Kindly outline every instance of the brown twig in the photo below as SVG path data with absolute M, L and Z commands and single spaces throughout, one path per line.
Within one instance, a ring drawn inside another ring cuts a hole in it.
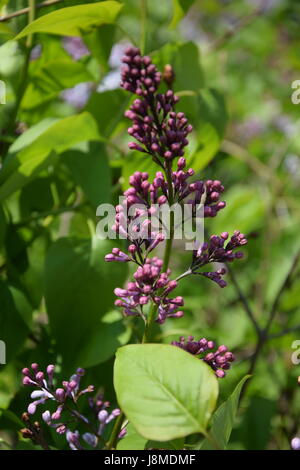
M 29 13 L 29 7 L 27 7 L 14 12 L 9 14 L 2 17 L 0 17 L 0 22 L 3 22 L 8 21 L 13 18 Z M 36 6 L 37 10 L 38 9 L 45 7 L 51 6 L 55 4 L 59 3 L 63 0 L 47 0 L 37 5 Z

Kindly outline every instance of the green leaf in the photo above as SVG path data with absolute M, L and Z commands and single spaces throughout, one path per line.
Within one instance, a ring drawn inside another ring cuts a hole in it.
M 91 367 L 106 361 L 113 356 L 117 348 L 125 344 L 129 341 L 131 333 L 130 328 L 125 328 L 123 318 L 121 313 L 116 311 L 111 311 L 106 314 L 97 323 L 94 327 L 88 341 L 80 348 L 80 352 L 77 356 L 77 364 L 79 364 L 83 367 Z
M 206 123 L 199 131 L 197 137 L 196 146 L 195 150 L 191 154 L 191 156 L 187 158 L 187 164 L 191 167 L 197 172 L 205 168 L 210 162 L 216 154 L 219 148 L 220 144 L 220 139 L 214 127 L 210 123 Z
M 174 70 L 176 77 L 174 84 L 174 91 L 184 90 L 197 91 L 204 87 L 204 80 L 203 71 L 200 62 L 200 56 L 198 47 L 192 42 L 187 42 L 185 43 L 169 43 L 163 47 L 153 55 L 153 62 L 157 65 L 160 70 L 163 70 L 165 64 L 171 64 Z
M 93 115 L 97 123 L 100 134 L 104 137 L 109 137 L 119 123 L 123 116 L 130 98 L 129 94 L 119 89 L 102 92 L 103 93 L 96 92 L 92 94 L 87 104 L 85 109 Z
M 69 150 L 62 155 L 63 160 L 64 160 L 69 168 L 76 183 L 81 186 L 90 202 L 96 207 L 102 203 L 109 202 L 111 195 L 111 176 L 108 158 L 104 144 L 93 142 L 81 144 L 81 150 Z
M 212 233 L 220 233 L 225 230 L 230 233 L 237 229 L 244 233 L 248 233 L 256 229 L 262 225 L 264 221 L 265 201 L 257 189 L 245 185 L 241 187 L 237 185 L 226 191 L 226 208 L 217 215 L 219 216 L 212 221 Z
M 92 75 L 87 69 L 85 65 L 79 62 L 75 62 L 70 59 L 63 59 L 59 60 L 53 60 L 46 63 L 32 75 L 21 105 L 22 109 L 27 110 L 38 106 L 46 101 L 56 98 L 62 90 L 72 87 L 79 83 L 83 82 L 94 81 L 94 77 Z
M 59 154 L 80 142 L 95 140 L 100 140 L 100 138 L 95 121 L 89 113 L 85 112 L 80 114 L 68 117 L 58 121 L 49 127 L 36 139 L 31 144 L 20 151 L 17 156 L 11 155 L 7 158 L 0 175 L 0 201 L 6 198 L 26 184 L 55 159 L 56 154 Z
M 47 253 L 45 265 L 45 296 L 51 331 L 53 336 L 57 343 L 58 351 L 62 353 L 65 363 L 78 365 L 76 356 L 80 357 L 81 351 L 86 351 L 86 364 L 95 364 L 97 360 L 97 344 L 95 340 L 96 331 L 99 331 L 99 323 L 104 315 L 112 308 L 115 297 L 113 291 L 116 286 L 122 286 L 127 272 L 127 266 L 120 263 L 106 263 L 103 258 L 117 244 L 109 240 L 100 240 L 95 237 L 91 240 L 64 238 L 60 239 L 51 246 Z M 107 342 L 103 336 L 99 338 L 98 348 L 99 362 L 109 355 L 107 351 L 108 347 L 106 343 L 103 347 L 101 342 Z M 117 336 L 122 333 L 118 325 L 111 328 Z M 110 329 L 106 325 L 102 325 L 103 330 Z
M 2 205 L 0 205 L 0 248 L 3 243 L 5 238 L 5 236 L 7 224 L 4 210 L 3 209 Z
M 173 0 L 173 16 L 172 20 L 170 24 L 170 28 L 175 28 L 181 20 L 185 16 L 189 9 L 195 1 L 196 0 Z
M 1 340 L 5 342 L 6 348 L 6 359 L 8 363 L 19 351 L 28 334 L 29 330 L 24 320 L 20 314 L 12 293 L 8 285 L 4 282 L 0 280 L 0 296 L 1 300 L 0 323 L 0 330 Z
M 120 348 L 117 352 L 114 373 L 114 383 L 119 405 L 140 435 L 151 440 L 167 441 L 194 433 L 205 433 L 208 421 L 215 407 L 218 393 L 218 387 L 217 380 L 212 370 L 207 364 L 179 348 L 170 345 L 160 344 L 146 344 L 142 345 L 130 345 Z
M 129 186 L 129 178 L 135 171 L 146 172 L 149 174 L 149 178 L 150 180 L 154 178 L 156 173 L 159 169 L 157 165 L 153 162 L 151 157 L 147 154 L 136 151 L 130 152 L 129 153 L 124 161 L 122 169 L 122 187 L 126 190 Z
M 250 377 L 249 375 L 243 378 L 236 387 L 233 392 L 230 396 L 217 410 L 213 415 L 211 428 L 209 434 L 218 445 L 218 450 L 224 450 L 228 444 L 238 409 L 239 399 L 242 388 L 244 384 Z M 205 439 L 201 447 L 201 450 L 210 450 L 214 449 L 211 443 L 208 439 Z
M 94 28 L 103 24 L 109 24 L 114 23 L 123 5 L 115 1 L 105 1 L 103 2 L 85 4 L 63 8 L 42 16 L 28 25 L 17 35 L 15 39 L 19 39 L 33 33 L 43 33 L 56 34 L 64 36 L 79 36 L 91 32 Z
M 144 437 L 140 436 L 131 423 L 129 423 L 126 427 L 127 432 L 125 436 L 125 437 L 120 440 L 119 441 L 117 445 L 117 450 L 144 450 L 146 445 L 147 441 Z

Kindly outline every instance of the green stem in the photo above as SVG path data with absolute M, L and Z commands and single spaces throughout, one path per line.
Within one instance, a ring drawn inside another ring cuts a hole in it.
M 116 420 L 109 440 L 106 445 L 106 449 L 109 450 L 115 449 L 117 444 L 119 434 L 122 428 L 122 426 L 125 416 L 123 412 L 121 412 L 121 413 Z
M 174 235 L 174 213 L 172 210 L 170 213 L 170 230 L 169 235 L 166 241 L 162 271 L 162 272 L 166 272 L 169 266 L 170 257 L 173 243 Z M 148 343 L 151 339 L 151 333 L 157 310 L 157 305 L 153 302 L 148 315 L 148 320 L 145 329 L 143 337 L 142 343 Z M 168 192 L 169 196 L 168 200 L 170 208 L 172 206 L 174 201 L 174 197 L 172 179 L 172 164 L 173 163 L 169 162 L 166 168 L 165 172 L 168 185 Z
M 140 42 L 140 46 L 141 54 L 143 55 L 145 54 L 146 42 L 146 28 L 147 8 L 147 0 L 142 0 L 140 1 L 141 15 L 141 29 Z

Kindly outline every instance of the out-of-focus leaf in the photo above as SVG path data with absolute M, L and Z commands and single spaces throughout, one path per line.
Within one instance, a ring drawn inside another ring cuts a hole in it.
M 79 36 L 88 33 L 94 28 L 102 24 L 114 23 L 123 5 L 115 1 L 104 1 L 102 2 L 85 4 L 63 8 L 42 16 L 37 19 L 25 27 L 16 37 L 16 40 L 33 33 L 43 33 L 56 34 L 66 36 Z
M 173 16 L 172 20 L 170 24 L 170 28 L 175 28 L 181 20 L 186 14 L 195 1 L 196 0 L 173 0 Z
M 233 392 L 230 396 L 216 411 L 213 415 L 211 427 L 209 432 L 213 439 L 218 445 L 218 449 L 222 450 L 226 449 L 227 444 L 228 444 L 234 423 L 238 409 L 239 399 L 242 388 L 246 380 L 250 379 L 250 376 L 245 376 L 239 383 L 236 387 Z M 213 449 L 211 442 L 206 438 L 201 446 L 201 450 L 211 450 Z
M 0 200 L 3 200 L 26 184 L 43 169 L 54 159 L 56 154 L 59 154 L 80 142 L 94 140 L 96 141 L 100 139 L 95 121 L 89 113 L 85 112 L 80 114 L 65 118 L 55 123 L 49 127 L 35 140 L 28 146 L 19 152 L 17 156 L 12 155 L 6 161 L 0 174 Z
M 92 32 L 88 34 L 83 36 L 83 40 L 92 54 L 98 61 L 101 66 L 103 72 L 105 73 L 109 71 L 109 65 L 108 61 L 115 38 L 115 34 L 116 26 L 114 25 L 109 24 L 105 25 L 102 25 Z
M 237 186 L 225 191 L 224 198 L 226 202 L 226 206 L 212 222 L 212 233 L 220 233 L 225 230 L 231 233 L 237 229 L 246 234 L 260 227 L 264 221 L 265 202 L 260 193 L 254 188 L 245 186 L 243 187 L 235 185 Z
M 91 203 L 96 207 L 102 203 L 110 202 L 111 182 L 110 168 L 104 144 L 93 142 L 82 144 L 80 150 L 70 150 L 64 153 L 62 157 L 69 168 L 75 181 L 81 186 Z
M 35 107 L 46 101 L 56 98 L 62 90 L 72 87 L 79 83 L 84 82 L 93 81 L 94 79 L 93 75 L 89 72 L 84 64 L 70 60 L 62 60 L 49 61 L 39 69 L 32 76 L 21 105 L 23 109 L 27 110 Z
M 117 90 L 106 91 L 100 93 L 96 92 L 92 94 L 87 104 L 85 109 L 93 115 L 97 123 L 100 134 L 104 137 L 109 137 L 111 133 L 112 133 L 122 117 L 130 99 L 130 95 L 122 90 L 117 89 Z
M 98 323 L 94 326 L 94 330 L 90 337 L 89 341 L 83 345 L 77 357 L 77 363 L 82 365 L 84 367 L 91 367 L 103 362 L 104 362 L 114 355 L 117 348 L 127 343 L 131 335 L 131 331 L 129 328 L 125 328 L 123 318 L 121 313 L 116 311 L 111 311 L 104 315 Z
M 1 300 L 0 323 L 1 340 L 6 344 L 6 359 L 8 363 L 20 350 L 28 333 L 28 327 L 19 312 L 16 303 L 8 285 L 4 282 L 0 280 L 0 296 Z
M 215 407 L 218 393 L 218 387 L 217 380 L 212 370 L 202 361 L 180 349 L 170 345 L 146 344 L 142 345 L 130 345 L 120 348 L 117 352 L 114 375 L 114 381 L 118 402 L 129 420 L 141 436 L 152 440 L 167 441 L 194 433 L 205 433 L 208 421 Z
M 14 74 L 18 72 L 18 71 L 22 65 L 24 59 L 21 51 L 19 47 L 17 42 L 12 40 L 3 44 L 0 48 L 0 75 L 4 77 L 9 77 Z
M 53 244 L 47 253 L 45 269 L 46 304 L 52 333 L 57 343 L 57 348 L 63 355 L 65 363 L 79 365 L 76 361 L 81 351 L 85 350 L 88 355 L 85 359 L 90 364 L 94 364 L 96 360 L 96 353 L 95 332 L 102 318 L 112 307 L 114 298 L 113 290 L 117 286 L 122 286 L 126 275 L 127 266 L 120 263 L 106 263 L 103 258 L 117 243 L 107 240 L 99 240 L 95 237 L 91 240 L 62 238 Z M 108 356 L 106 345 L 103 351 L 102 359 L 99 352 L 100 363 L 104 356 Z M 99 351 L 102 346 L 99 342 Z
M 135 171 L 146 172 L 149 174 L 149 178 L 150 180 L 154 178 L 157 171 L 160 171 L 155 163 L 154 163 L 149 155 L 137 151 L 133 151 L 128 154 L 123 164 L 122 171 L 122 185 L 125 190 L 129 187 L 129 178 Z
M 4 241 L 7 224 L 5 215 L 4 210 L 2 206 L 1 204 L 0 207 L 0 248 L 3 242 Z
M 162 72 L 165 64 L 171 64 L 174 70 L 176 77 L 174 84 L 174 91 L 186 90 L 197 91 L 204 87 L 204 78 L 200 60 L 200 56 L 198 48 L 193 42 L 188 42 L 184 43 L 170 43 L 166 45 L 153 55 L 153 61 Z
M 187 159 L 188 166 L 192 167 L 195 171 L 199 171 L 206 167 L 210 162 L 218 151 L 220 144 L 220 139 L 214 127 L 210 123 L 206 123 L 199 131 L 197 138 L 196 148 L 192 154 Z

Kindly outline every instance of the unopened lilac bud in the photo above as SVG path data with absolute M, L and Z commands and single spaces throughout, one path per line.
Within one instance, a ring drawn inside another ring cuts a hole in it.
M 61 388 L 57 388 L 59 389 L 56 389 L 55 394 L 55 398 L 56 396 L 57 400 L 61 402 L 64 401 L 65 397 L 65 390 Z
M 36 405 L 33 403 L 31 403 L 28 407 L 27 412 L 28 410 L 28 413 L 32 415 L 35 414 L 36 410 Z
M 108 413 L 106 410 L 101 410 L 98 414 L 98 420 L 102 423 L 104 423 L 108 417 L 109 414 Z
M 300 450 L 300 438 L 298 437 L 294 437 L 291 442 L 291 448 L 294 450 Z
M 47 410 L 43 413 L 42 414 L 42 418 L 44 421 L 45 422 L 48 424 L 51 420 L 51 414 L 49 410 Z
M 40 371 L 41 372 L 37 372 L 36 377 L 37 382 L 42 383 L 43 383 L 44 379 L 44 373 Z
M 31 367 L 34 372 L 37 372 L 39 369 L 39 365 L 37 363 L 33 363 L 32 362 Z

